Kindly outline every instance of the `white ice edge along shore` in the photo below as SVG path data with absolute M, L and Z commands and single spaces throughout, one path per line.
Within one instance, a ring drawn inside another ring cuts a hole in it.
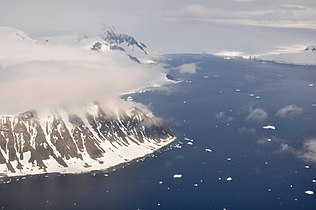
M 119 166 L 122 164 L 126 164 L 148 156 L 164 148 L 173 142 L 177 137 L 170 137 L 170 138 L 162 140 L 163 143 L 159 145 L 154 145 L 149 143 L 145 145 L 149 147 L 156 146 L 155 149 L 151 149 L 134 145 L 134 147 L 123 148 L 118 148 L 118 150 L 122 149 L 120 152 L 106 153 L 103 158 L 101 158 L 97 161 L 103 161 L 105 164 L 100 164 L 94 160 L 90 159 L 90 161 L 86 163 L 91 164 L 89 167 L 79 166 L 76 164 L 83 161 L 77 158 L 72 158 L 66 161 L 70 165 L 66 168 L 61 166 L 52 158 L 44 161 L 49 167 L 45 170 L 34 167 L 29 167 L 29 170 L 25 170 L 22 172 L 17 171 L 14 173 L 8 171 L 4 169 L 5 164 L 0 164 L 0 178 L 10 177 L 22 177 L 34 175 L 49 174 L 53 173 L 64 174 L 76 174 L 89 173 L 93 171 L 102 171 L 106 172 L 108 170 Z M 129 160 L 123 157 L 129 157 Z M 25 159 L 27 163 L 28 158 L 25 158 Z M 28 163 L 30 165 L 32 164 Z
M 247 59 L 262 62 L 268 62 L 280 64 L 296 65 L 307 66 L 316 66 L 316 53 L 313 51 L 301 50 L 293 49 L 293 51 L 289 50 L 290 51 L 278 52 L 271 52 L 255 54 L 251 54 L 238 51 L 222 51 L 215 53 L 211 54 L 218 57 L 222 57 L 226 60 L 235 59 Z

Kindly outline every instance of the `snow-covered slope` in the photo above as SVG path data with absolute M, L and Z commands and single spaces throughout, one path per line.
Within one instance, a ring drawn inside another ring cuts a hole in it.
M 87 112 L 76 113 L 66 112 L 63 110 L 54 111 L 44 114 L 39 114 L 35 111 L 30 111 L 12 116 L 0 116 L 0 172 L 10 176 L 56 172 L 65 173 L 76 173 L 85 172 L 93 170 L 103 170 L 108 168 L 146 155 L 168 144 L 173 140 L 175 136 L 168 126 L 160 119 L 154 116 L 146 110 L 143 110 L 135 106 L 131 106 L 129 110 L 119 110 L 116 114 L 101 108 L 98 104 L 93 104 Z

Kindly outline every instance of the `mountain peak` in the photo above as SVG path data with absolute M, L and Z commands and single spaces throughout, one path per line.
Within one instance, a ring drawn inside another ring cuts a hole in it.
M 105 41 L 109 43 L 110 45 L 117 46 L 125 43 L 128 46 L 138 47 L 141 51 L 142 50 L 146 55 L 147 53 L 145 49 L 148 47 L 143 43 L 138 41 L 133 37 L 124 33 L 118 33 L 114 27 L 113 26 L 111 27 L 105 27 L 104 26 L 103 31 L 100 35 L 101 38 Z
M 316 52 L 316 45 L 309 45 L 311 46 L 307 46 L 305 49 L 305 51 L 307 51 Z

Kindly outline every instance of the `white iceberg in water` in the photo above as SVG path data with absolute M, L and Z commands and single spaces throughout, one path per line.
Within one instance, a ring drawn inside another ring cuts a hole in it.
M 212 152 L 212 150 L 207 148 L 204 150 L 207 152 Z
M 174 173 L 173 178 L 182 178 L 182 174 L 175 174 Z
M 314 191 L 310 190 L 308 190 L 304 192 L 306 193 L 304 194 L 313 195 L 314 195 Z
M 268 129 L 275 130 L 277 128 L 275 126 L 271 125 L 270 125 L 263 126 L 263 129 Z

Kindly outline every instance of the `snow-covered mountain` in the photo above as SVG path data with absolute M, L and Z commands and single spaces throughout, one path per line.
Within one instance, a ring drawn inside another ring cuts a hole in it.
M 104 110 L 99 105 L 93 104 L 87 112 L 77 113 L 71 113 L 60 110 L 38 115 L 36 111 L 30 111 L 12 116 L 0 116 L 0 172 L 10 176 L 51 172 L 72 173 L 85 172 L 93 170 L 102 170 L 118 164 L 132 160 L 150 153 L 170 143 L 175 137 L 168 125 L 158 118 L 154 116 L 149 112 L 133 106 L 128 110 L 120 110 L 115 115 L 113 112 Z
M 127 56 L 132 60 L 138 63 L 145 63 L 149 64 L 156 63 L 156 59 L 151 55 L 147 51 L 147 46 L 143 43 L 138 41 L 132 36 L 123 33 L 119 33 L 112 27 L 104 27 L 99 33 L 93 34 L 83 33 L 79 34 L 65 35 L 61 36 L 45 37 L 41 38 L 41 42 L 47 42 L 57 44 L 61 43 L 70 45 L 79 46 L 86 49 L 95 51 L 105 55 L 111 51 L 119 51 L 123 53 Z
M 19 176 L 34 174 L 55 172 L 64 173 L 74 173 L 87 172 L 93 170 L 104 170 L 122 163 L 150 154 L 172 142 L 176 137 L 167 124 L 161 119 L 155 116 L 144 106 L 128 100 L 119 99 L 120 94 L 151 85 L 155 85 L 167 80 L 164 73 L 152 65 L 139 64 L 150 58 L 143 43 L 136 41 L 133 37 L 123 34 L 118 34 L 111 30 L 96 36 L 84 36 L 79 39 L 67 36 L 63 37 L 53 37 L 42 40 L 34 40 L 21 31 L 13 28 L 0 27 L 0 101 L 1 105 L 0 126 L 0 176 Z M 29 109 L 14 115 L 3 113 L 6 107 L 20 105 Z M 29 107 L 46 101 L 49 107 Z M 80 101 L 85 103 L 72 105 L 74 101 Z M 105 106 L 108 101 L 112 106 Z M 101 99 L 102 102 L 91 102 Z

